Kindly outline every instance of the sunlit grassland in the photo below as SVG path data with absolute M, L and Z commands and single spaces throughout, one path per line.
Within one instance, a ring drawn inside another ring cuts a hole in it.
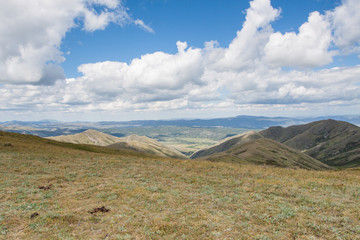
M 279 168 L 188 160 L 178 160 L 154 157 L 128 152 L 119 152 L 102 148 L 83 145 L 62 144 L 36 138 L 25 138 L 0 137 L 0 239 L 360 239 L 360 170 L 320 171 L 292 170 Z M 103 206 L 109 208 L 110 212 L 93 214 L 89 213 L 92 209 Z M 47 190 L 39 189 L 39 186 L 52 186 Z M 40 214 L 31 218 L 34 213 Z

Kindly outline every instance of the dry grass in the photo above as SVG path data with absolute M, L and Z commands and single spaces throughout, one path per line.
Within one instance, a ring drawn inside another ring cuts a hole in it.
M 25 137 L 19 140 L 18 135 L 0 136 L 0 239 L 360 239 L 360 170 L 326 171 L 320 172 L 245 165 L 156 158 L 134 153 L 105 150 L 99 147 L 79 146 L 68 144 L 55 144 L 51 141 Z M 91 214 L 92 210 L 103 206 L 111 211 Z M 51 189 L 38 189 L 41 185 Z

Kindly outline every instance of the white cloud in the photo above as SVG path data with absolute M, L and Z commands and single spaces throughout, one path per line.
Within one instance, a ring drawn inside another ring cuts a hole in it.
M 272 33 L 272 29 L 270 23 L 276 19 L 280 15 L 280 10 L 274 9 L 271 5 L 269 0 L 256 0 L 251 2 L 250 3 L 250 7 L 247 11 L 246 19 L 241 30 L 237 32 L 237 36 L 231 43 L 228 48 L 224 50 L 222 58 L 214 65 L 219 71 L 232 69 L 239 70 L 246 68 L 251 68 L 256 60 L 260 58 L 262 54 L 262 50 L 266 43 L 270 34 Z
M 81 84 L 86 87 L 84 91 L 93 93 L 100 96 L 105 96 L 114 100 L 120 97 L 124 99 L 132 99 L 133 102 L 143 102 L 161 100 L 169 100 L 183 96 L 190 86 L 203 84 L 200 79 L 203 72 L 201 53 L 200 49 L 187 48 L 186 42 L 177 42 L 178 52 L 174 55 L 161 52 L 156 52 L 152 54 L 147 54 L 137 59 L 132 60 L 130 64 L 118 62 L 103 62 L 91 64 L 84 64 L 79 67 L 79 71 L 83 73 L 83 77 L 76 79 L 76 84 Z
M 309 15 L 308 22 L 304 23 L 299 29 L 299 33 L 292 32 L 281 34 L 280 32 L 272 33 L 265 47 L 265 60 L 272 64 L 283 67 L 285 66 L 296 67 L 316 67 L 323 66 L 333 61 L 332 58 L 336 53 L 333 51 L 328 51 L 332 41 L 330 23 L 326 21 L 326 18 L 318 12 L 314 12 Z
M 332 23 L 334 31 L 334 40 L 337 46 L 344 50 L 346 54 L 347 53 L 356 52 L 360 53 L 360 33 L 359 29 L 360 23 L 360 2 L 357 0 L 343 0 L 343 3 L 332 11 L 328 11 L 327 15 Z
M 134 22 L 134 24 L 139 26 L 145 30 L 151 33 L 154 33 L 154 30 L 143 22 L 142 20 L 138 19 L 137 18 Z
M 127 24 L 133 21 L 129 16 L 119 0 L 34 0 L 30 1 L 22 0 L 13 0 L 9 1 L 3 1 L 0 5 L 0 82 L 15 83 L 42 83 L 46 82 L 48 84 L 64 77 L 58 65 L 65 60 L 63 53 L 59 50 L 62 40 L 70 29 L 77 26 L 74 23 L 74 19 L 83 20 L 83 28 L 87 31 L 93 31 L 103 29 L 111 22 L 121 25 Z M 103 10 L 98 13 L 95 9 L 96 5 L 101 5 Z M 56 69 L 57 74 L 49 74 L 49 69 Z M 48 79 L 50 76 L 55 78 Z

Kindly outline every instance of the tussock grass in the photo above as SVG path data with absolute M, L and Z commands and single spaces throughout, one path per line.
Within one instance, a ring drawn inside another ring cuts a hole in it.
M 55 142 L 27 136 L 1 134 L 0 139 L 0 239 L 360 239 L 360 173 L 358 169 L 335 171 L 320 171 L 292 170 L 280 168 L 189 160 L 179 160 L 155 157 L 124 151 L 120 152 L 92 146 L 80 146 Z M 111 211 L 91 214 L 92 210 L 103 206 Z M 48 190 L 39 189 L 39 186 L 51 186 Z M 38 216 L 30 217 L 37 212 Z M 3 145 L 11 142 L 11 146 Z

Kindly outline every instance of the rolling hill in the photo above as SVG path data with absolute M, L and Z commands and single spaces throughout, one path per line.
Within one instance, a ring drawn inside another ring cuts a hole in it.
M 236 146 L 261 138 L 263 138 L 263 136 L 258 133 L 254 131 L 251 131 L 246 133 L 237 135 L 227 138 L 212 146 L 198 151 L 194 153 L 191 157 L 193 159 L 207 156 L 216 153 L 222 152 L 228 150 L 233 147 Z
M 183 154 L 176 150 L 163 144 L 162 144 L 155 140 L 147 137 L 145 136 L 131 135 L 126 137 L 121 138 L 120 137 L 118 142 L 109 145 L 106 147 L 113 149 L 128 149 L 143 153 L 152 154 L 157 156 L 166 157 L 178 158 L 182 159 L 186 159 L 186 158 Z
M 271 127 L 260 132 L 263 136 L 284 144 L 290 147 L 301 151 L 326 164 L 331 166 L 344 167 L 355 167 L 360 166 L 360 128 L 352 124 L 346 122 L 331 120 L 322 120 L 303 125 L 290 126 L 285 128 L 281 127 Z
M 226 141 L 203 152 L 201 152 L 197 155 L 197 159 L 218 162 L 233 162 L 245 164 L 249 164 L 273 166 L 287 168 L 292 168 L 294 169 L 299 168 L 311 170 L 324 170 L 332 168 L 311 157 L 297 150 L 291 148 L 285 145 L 270 139 L 265 138 L 255 132 L 238 137 L 229 139 Z M 202 157 L 198 156 L 202 155 Z
M 114 143 L 120 141 L 120 138 L 107 134 L 94 130 L 90 129 L 80 133 L 79 133 L 72 135 L 64 135 L 52 137 L 48 137 L 48 139 L 56 140 L 57 141 L 73 143 L 78 144 L 88 144 L 102 146 L 106 146 Z
M 183 154 L 172 148 L 160 143 L 153 139 L 143 136 L 132 135 L 127 137 L 116 137 L 109 134 L 104 133 L 94 130 L 90 129 L 78 134 L 70 135 L 65 135 L 53 137 L 48 137 L 47 139 L 78 144 L 87 144 L 101 146 L 106 146 L 112 149 L 123 150 L 130 150 L 139 152 L 144 153 L 151 154 L 162 157 L 167 157 L 180 158 L 184 159 L 186 158 Z

